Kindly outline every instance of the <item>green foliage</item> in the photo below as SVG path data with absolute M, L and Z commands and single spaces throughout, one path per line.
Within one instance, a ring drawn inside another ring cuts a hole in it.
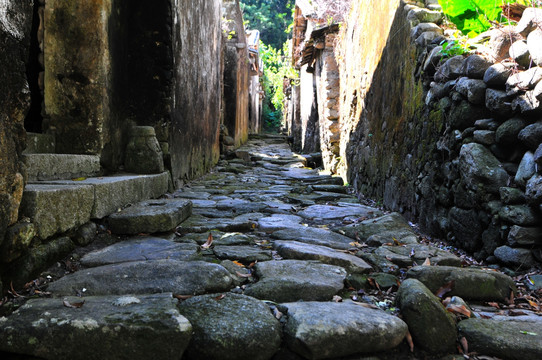
M 277 49 L 281 49 L 283 44 L 287 39 L 289 35 L 285 31 L 293 21 L 294 0 L 276 0 L 272 1 L 266 0 L 241 0 L 240 2 L 244 20 L 248 22 L 248 28 L 260 31 L 262 41 L 267 44 Z
M 456 31 L 453 36 L 439 44 L 443 47 L 440 53 L 447 57 L 453 57 L 459 55 L 469 54 L 473 50 L 470 48 L 474 45 L 470 45 L 467 37 L 463 35 L 458 31 Z
M 263 115 L 265 122 L 266 128 L 271 129 L 275 129 L 279 127 L 281 123 L 285 96 L 283 89 L 284 79 L 294 79 L 298 78 L 298 73 L 290 66 L 290 46 L 291 42 L 284 42 L 282 49 L 278 50 L 271 46 L 267 46 L 262 41 L 260 44 L 260 55 L 264 63 L 264 75 L 262 81 L 265 94 L 266 94 L 263 105 Z
M 500 6 L 507 3 L 514 3 L 519 2 L 516 0 L 439 0 L 439 3 L 442 7 L 444 13 L 457 27 L 461 32 L 469 37 L 474 37 L 490 28 L 493 22 L 503 22 L 507 21 L 502 15 L 502 10 Z

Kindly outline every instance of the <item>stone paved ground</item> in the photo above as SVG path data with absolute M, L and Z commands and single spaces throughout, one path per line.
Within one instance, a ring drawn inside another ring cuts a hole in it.
M 463 259 L 440 247 L 424 243 L 400 215 L 359 204 L 338 178 L 318 174 L 291 152 L 282 136 L 253 137 L 231 160 L 223 161 L 209 174 L 162 199 L 135 205 L 111 217 L 98 238 L 117 239 L 104 248 L 99 240 L 64 262 L 72 272 L 50 283 L 16 311 L 0 318 L 0 348 L 5 356 L 27 355 L 50 359 L 232 359 L 461 359 L 460 351 L 469 358 L 542 359 L 542 319 L 535 292 L 518 298 L 515 280 L 499 272 L 467 266 Z

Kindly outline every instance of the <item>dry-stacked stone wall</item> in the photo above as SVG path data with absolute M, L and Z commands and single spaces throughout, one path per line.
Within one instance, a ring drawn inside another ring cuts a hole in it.
M 451 30 L 447 30 L 437 1 L 398 3 L 394 18 L 388 29 L 390 34 L 373 64 L 369 64 L 370 54 L 358 62 L 358 80 L 351 74 L 360 56 L 349 37 L 355 30 L 349 24 L 342 30 L 343 44 L 341 76 L 342 124 L 341 153 L 345 159 L 345 175 L 361 194 L 381 200 L 386 207 L 400 211 L 420 224 L 423 230 L 448 239 L 452 243 L 475 254 L 476 258 L 502 262 L 515 267 L 527 267 L 542 259 L 542 107 L 542 9 L 527 8 L 517 26 L 503 26 L 483 34 L 487 39 L 476 53 L 453 56 L 442 47 L 443 41 L 450 41 Z M 354 19 L 361 7 L 352 12 L 350 22 Z M 404 27 L 411 30 L 408 37 Z

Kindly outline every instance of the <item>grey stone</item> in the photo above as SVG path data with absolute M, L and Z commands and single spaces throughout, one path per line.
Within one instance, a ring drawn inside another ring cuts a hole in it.
M 86 223 L 90 220 L 93 209 L 95 196 L 93 187 L 84 185 L 52 185 L 30 184 L 25 187 L 20 210 L 20 214 L 31 219 L 31 222 L 35 224 L 38 234 L 41 239 L 46 239 L 56 234 L 64 233 L 69 230 L 74 229 Z
M 455 348 L 457 331 L 453 315 L 444 308 L 439 298 L 432 294 L 430 290 L 421 282 L 415 279 L 406 279 L 400 286 L 396 296 L 396 303 L 401 311 L 403 320 L 407 323 L 409 330 L 416 345 L 432 353 L 441 353 L 452 352 Z
M 542 358 L 542 322 L 538 319 L 526 321 L 519 321 L 515 319 L 498 320 L 473 318 L 462 321 L 458 324 L 458 329 L 460 334 L 465 337 L 469 345 L 469 351 L 473 351 L 491 356 L 495 356 L 500 358 L 515 359 L 536 360 Z
M 528 148 L 534 152 L 542 142 L 542 122 L 539 121 L 533 124 L 528 125 L 524 129 L 520 131 L 518 135 L 518 139 Z
M 311 261 L 291 260 L 274 261 L 260 262 L 255 265 L 255 274 L 259 280 L 255 284 L 251 284 L 246 287 L 245 294 L 260 299 L 277 302 L 300 301 L 327 301 L 331 300 L 333 296 L 343 289 L 346 276 L 346 271 L 341 267 Z
M 427 57 L 427 58 L 424 63 L 423 68 L 424 72 L 429 74 L 433 74 L 435 72 L 436 68 L 437 67 L 444 56 L 441 51 L 442 51 L 442 46 L 438 46 L 434 48 L 433 48 Z
M 452 128 L 455 129 L 464 130 L 468 128 L 473 126 L 476 120 L 487 117 L 488 113 L 486 109 L 482 106 L 476 106 L 472 104 L 465 100 L 462 101 L 453 105 L 448 115 L 447 120 Z
M 55 151 L 55 137 L 51 134 L 47 134 L 27 132 L 27 146 L 23 153 L 24 154 L 40 154 L 44 153 L 53 154 Z
M 407 325 L 401 320 L 380 310 L 366 308 L 350 302 L 339 303 L 301 302 L 280 304 L 287 311 L 288 319 L 284 329 L 285 341 L 288 347 L 293 351 L 308 359 L 325 359 L 346 356 L 361 353 L 369 353 L 390 350 L 397 346 L 403 339 L 407 332 Z
M 233 211 L 238 215 L 246 213 L 256 212 L 260 212 L 267 207 L 267 205 L 259 202 L 252 202 L 247 200 L 239 199 L 226 199 L 217 202 L 216 208 L 219 210 L 224 210 Z
M 270 217 L 265 217 L 258 219 L 258 226 L 261 231 L 275 231 L 284 229 L 289 228 L 295 228 L 299 227 L 301 222 L 304 219 L 301 217 L 296 215 L 274 214 Z
M 496 63 L 496 64 L 489 66 L 485 72 L 483 78 L 484 82 L 486 83 L 488 87 L 504 87 L 508 78 L 512 72 L 512 68 L 501 63 Z
M 521 35 L 518 34 L 513 26 L 510 26 L 490 31 L 491 36 L 489 41 L 488 46 L 491 50 L 492 55 L 495 62 L 499 62 L 509 57 L 509 49 L 512 44 L 516 41 L 521 39 Z
M 237 220 L 229 218 L 209 218 L 199 215 L 193 215 L 180 224 L 176 229 L 177 232 L 181 234 L 194 233 L 207 233 L 211 231 L 222 231 L 226 232 L 247 231 L 251 230 L 256 226 L 257 222 L 252 220 Z
M 527 181 L 535 174 L 536 170 L 536 165 L 534 161 L 534 154 L 528 150 L 524 155 L 520 163 L 514 180 L 516 184 L 521 185 L 519 186 L 525 187 Z
M 77 229 L 75 234 L 72 239 L 77 245 L 82 246 L 86 246 L 93 242 L 97 235 L 97 227 L 96 223 L 92 222 L 88 222 Z
M 198 245 L 187 243 L 175 243 L 165 239 L 147 236 L 145 237 L 123 241 L 109 246 L 105 248 L 88 253 L 81 258 L 81 264 L 86 267 L 93 267 L 112 264 L 135 261 L 156 260 L 164 259 L 183 260 L 190 260 L 196 257 L 198 250 Z
M 524 128 L 526 124 L 524 119 L 516 117 L 514 117 L 502 123 L 498 128 L 496 132 L 496 140 L 498 144 L 505 145 L 512 145 L 517 143 L 518 137 L 519 132 Z
M 249 263 L 257 261 L 265 261 L 272 260 L 272 254 L 271 250 L 267 250 L 254 246 L 228 246 L 218 245 L 213 248 L 214 254 L 220 259 L 238 260 L 239 262 Z
M 437 25 L 433 23 L 421 23 L 411 29 L 411 39 L 415 39 L 419 37 L 422 33 L 430 31 L 442 35 L 444 30 Z
M 494 301 L 503 302 L 510 297 L 510 291 L 516 292 L 515 284 L 513 279 L 501 273 L 492 271 L 473 268 L 465 268 L 442 266 L 418 266 L 410 269 L 407 273 L 407 278 L 413 278 L 420 281 L 434 293 L 439 289 L 452 281 L 455 283 L 451 290 L 445 296 L 458 296 L 466 300 L 481 301 Z
M 497 193 L 500 187 L 506 186 L 508 182 L 509 176 L 503 168 L 501 163 L 491 153 L 487 148 L 482 145 L 474 143 L 462 145 L 460 153 L 459 165 L 462 178 L 467 186 L 471 189 L 476 189 L 479 183 L 482 183 L 489 192 Z
M 533 67 L 525 71 L 518 72 L 510 76 L 507 80 L 506 85 L 507 93 L 511 95 L 515 95 L 520 91 L 524 91 L 533 89 L 542 79 L 542 68 L 537 67 Z
M 463 75 L 463 70 L 464 60 L 463 56 L 459 55 L 453 57 L 449 59 L 443 64 L 439 67 L 434 77 L 435 81 L 440 82 L 444 82 L 455 79 Z
M 514 98 L 511 105 L 514 111 L 520 111 L 522 114 L 527 113 L 525 114 L 531 113 L 537 111 L 540 105 L 540 101 L 534 95 L 534 91 L 528 91 L 524 94 L 521 94 Z
M 119 209 L 129 204 L 134 204 L 138 202 L 159 197 L 166 193 L 168 189 L 168 182 L 169 176 L 167 171 L 160 174 L 144 175 L 124 175 L 106 176 L 98 178 L 88 178 L 81 181 L 77 181 L 77 185 L 87 185 L 92 186 L 94 194 L 94 205 L 92 211 L 91 217 L 99 219 L 103 218 L 115 212 Z M 74 185 L 73 181 L 58 180 L 50 182 L 53 184 L 66 185 Z
M 542 142 L 535 151 L 534 154 L 534 160 L 541 170 L 542 168 Z
M 536 225 L 540 220 L 540 216 L 530 207 L 526 205 L 509 205 L 503 207 L 499 213 L 499 217 L 504 221 L 514 224 L 519 225 L 525 225 L 527 226 L 532 225 Z
M 458 246 L 472 252 L 478 250 L 481 246 L 481 236 L 483 229 L 476 211 L 474 210 L 465 210 L 454 206 L 449 212 L 449 217 L 450 229 L 453 233 Z
M 371 271 L 373 268 L 360 258 L 353 255 L 337 251 L 328 247 L 292 241 L 274 241 L 273 246 L 283 258 L 289 259 L 308 260 L 317 260 L 323 263 L 340 266 L 347 270 L 350 273 L 366 273 Z
M 26 154 L 24 157 L 24 162 L 26 166 L 28 179 L 30 181 L 44 180 L 71 179 L 83 177 L 89 177 L 98 176 L 101 170 L 100 165 L 100 158 L 96 155 L 83 155 L 61 154 Z
M 475 122 L 475 127 L 482 130 L 486 130 L 493 131 L 497 130 L 500 125 L 499 122 L 498 122 L 493 119 L 480 119 Z
M 158 200 L 150 200 L 141 202 L 109 216 L 108 223 L 112 232 L 118 234 L 129 234 L 150 233 L 165 232 L 173 230 L 183 221 L 191 215 L 192 205 L 190 201 L 174 199 L 162 199 Z
M 542 175 L 536 174 L 527 181 L 526 188 L 526 195 L 525 193 L 526 198 L 529 203 L 534 205 L 542 203 Z
M 463 73 L 470 78 L 475 79 L 483 79 L 486 71 L 492 64 L 491 62 L 479 55 L 475 54 L 467 57 L 464 62 L 464 66 Z
M 488 88 L 486 91 L 485 104 L 488 109 L 496 116 L 503 118 L 513 115 L 512 103 L 512 99 L 505 91 Z
M 473 136 L 474 134 L 474 141 L 483 145 L 487 145 L 487 146 L 491 145 L 495 143 L 495 131 L 487 130 L 475 130 Z
M 349 274 L 346 280 L 347 284 L 357 289 L 361 289 L 370 290 L 377 288 L 383 290 L 387 290 L 393 287 L 397 287 L 399 283 L 399 279 L 394 275 L 387 273 L 373 273 L 369 274 Z
M 293 228 L 276 231 L 271 236 L 276 239 L 285 240 L 293 240 L 305 243 L 325 246 L 336 249 L 345 250 L 350 249 L 351 247 L 352 238 L 334 232 L 327 229 L 308 227 L 299 227 L 297 228 Z
M 456 91 L 458 92 L 468 99 L 469 102 L 475 104 L 479 105 L 485 103 L 485 95 L 487 87 L 483 80 L 474 79 L 470 79 L 466 77 L 462 77 L 457 80 L 456 86 Z
M 343 233 L 350 238 L 362 241 L 367 240 L 370 236 L 385 234 L 388 238 L 388 242 L 393 242 L 393 238 L 401 242 L 405 238 L 411 237 L 416 235 L 403 217 L 398 213 L 392 213 L 377 218 L 361 221 L 361 222 L 345 226 L 334 228 L 333 230 L 342 234 Z
M 193 297 L 180 303 L 179 308 L 180 312 L 188 318 L 193 328 L 193 334 L 192 339 L 186 351 L 186 359 L 192 359 L 248 360 L 257 359 L 265 360 L 269 359 L 278 351 L 281 341 L 281 326 L 278 320 L 274 317 L 266 304 L 250 297 L 231 293 L 225 294 L 212 294 Z
M 373 253 L 360 253 L 358 256 L 373 266 L 376 270 L 384 273 L 388 273 L 396 275 L 400 274 L 399 273 L 399 266 L 390 261 L 385 257 L 377 255 Z
M 421 264 L 428 258 L 433 265 L 450 266 L 461 266 L 461 259 L 448 252 L 432 246 L 419 244 L 409 244 L 402 246 L 381 246 L 373 253 L 376 255 L 385 258 L 403 268 L 411 266 L 416 262 L 417 264 Z
M 445 39 L 443 35 L 438 33 L 439 32 L 431 31 L 425 31 L 418 36 L 415 41 L 416 44 L 421 47 L 425 47 L 432 43 L 438 43 Z
M 59 279 L 49 285 L 48 290 L 56 296 L 73 295 L 85 289 L 87 295 L 97 295 L 146 294 L 164 292 L 172 292 L 176 294 L 189 295 L 225 291 L 229 291 L 232 283 L 232 279 L 228 271 L 220 265 L 199 261 L 181 261 L 169 259 L 161 260 L 137 261 L 96 267 L 79 271 Z
M 308 207 L 304 210 L 298 213 L 301 217 L 308 219 L 315 219 L 330 220 L 341 219 L 346 217 L 369 218 L 382 215 L 382 212 L 375 208 L 361 205 L 353 206 L 343 206 L 321 205 L 313 205 Z
M 515 225 L 512 226 L 508 235 L 508 245 L 513 246 L 525 246 L 542 245 L 542 227 L 523 227 Z
M 158 174 L 164 172 L 163 154 L 157 139 L 155 131 L 152 126 L 136 126 L 132 128 L 131 137 L 126 148 L 126 154 L 124 163 L 125 171 L 138 174 Z
M 515 188 L 506 187 L 502 187 L 499 191 L 500 194 L 500 198 L 503 203 L 507 205 L 519 204 L 523 204 L 525 201 L 525 196 L 524 192 L 519 189 Z
M 512 266 L 519 269 L 529 269 L 537 263 L 532 254 L 530 249 L 518 248 L 512 248 L 508 246 L 504 245 L 496 249 L 494 253 L 498 260 L 507 265 Z
M 518 40 L 512 44 L 509 50 L 510 55 L 520 66 L 525 67 L 529 67 L 531 61 L 528 47 L 526 41 L 522 40 Z
M 1 318 L 0 337 L 0 350 L 50 359 L 99 359 L 112 358 L 119 359 L 180 358 L 188 345 L 192 332 L 192 327 L 188 320 L 180 314 L 176 306 L 176 301 L 170 293 L 151 295 L 141 295 L 86 297 L 50 298 L 32 299 L 7 318 Z M 79 308 L 71 308 L 63 306 L 63 302 L 68 304 L 83 303 Z
M 529 34 L 531 32 L 535 29 L 542 24 L 542 9 L 538 8 L 531 7 L 527 7 L 523 12 L 522 16 L 520 20 L 516 26 L 516 31 L 526 38 Z
M 536 65 L 542 66 L 542 50 L 539 43 L 542 43 L 542 30 L 538 28 L 532 31 L 527 37 L 527 44 L 531 58 Z

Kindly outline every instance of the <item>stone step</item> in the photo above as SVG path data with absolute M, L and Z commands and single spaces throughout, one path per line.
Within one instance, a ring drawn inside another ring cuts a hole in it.
M 93 155 L 59 154 L 47 153 L 49 154 L 38 153 L 34 154 L 24 154 L 24 162 L 26 166 L 28 179 L 30 181 L 52 180 L 65 179 L 71 179 L 85 177 L 91 177 L 100 175 L 101 169 L 99 156 Z
M 35 224 L 39 237 L 45 239 L 57 234 L 79 227 L 90 220 L 103 218 L 115 212 L 119 209 L 129 204 L 133 204 L 148 199 L 157 198 L 166 193 L 168 189 L 168 172 L 160 174 L 150 175 L 120 175 L 87 179 L 79 181 L 65 180 L 47 181 L 28 184 L 24 190 L 20 213 L 21 216 L 29 218 L 31 222 Z
M 56 142 L 54 136 L 49 134 L 33 133 L 27 132 L 27 146 L 23 153 L 26 154 L 31 154 L 54 153 L 55 151 Z

